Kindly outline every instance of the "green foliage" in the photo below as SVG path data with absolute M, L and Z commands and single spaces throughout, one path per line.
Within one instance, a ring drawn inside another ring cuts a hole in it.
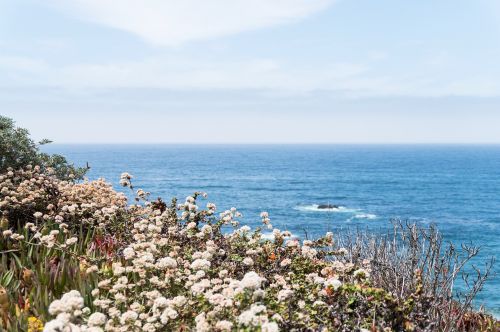
M 88 255 L 87 249 L 91 246 L 94 236 L 93 232 L 87 234 L 80 232 L 67 234 L 67 236 L 76 236 L 81 240 L 79 245 L 65 251 L 55 248 L 50 248 L 28 241 L 24 242 L 20 241 L 16 242 L 0 238 L 0 289 L 6 292 L 8 297 L 6 301 L 9 305 L 7 310 L 0 308 L 0 312 L 11 318 L 0 321 L 0 332 L 4 326 L 9 330 L 16 331 L 23 331 L 29 317 L 36 317 L 45 321 L 50 317 L 48 310 L 50 303 L 69 290 L 76 289 L 88 295 L 95 286 L 95 282 L 91 275 L 85 275 L 86 263 L 78 258 L 83 255 Z M 54 229 L 55 224 L 48 222 L 44 228 L 43 235 Z M 28 238 L 28 229 L 18 231 Z
M 18 169 L 27 165 L 38 165 L 45 169 L 52 168 L 58 178 L 65 180 L 76 179 L 82 179 L 87 170 L 86 168 L 80 168 L 68 163 L 65 157 L 57 154 L 51 154 L 44 153 L 39 150 L 39 146 L 50 143 L 50 140 L 45 139 L 37 143 L 31 138 L 28 130 L 23 128 L 16 127 L 15 122 L 11 119 L 0 115 L 0 173 L 6 172 L 8 168 Z

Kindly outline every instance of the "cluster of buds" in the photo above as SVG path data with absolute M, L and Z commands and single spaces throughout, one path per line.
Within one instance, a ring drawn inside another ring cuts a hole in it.
M 269 213 L 267 212 L 262 212 L 261 211 L 260 216 L 262 220 L 262 223 L 267 226 L 268 229 L 272 229 L 271 221 L 269 217 Z
M 132 189 L 133 187 L 131 181 L 131 180 L 133 177 L 133 176 L 126 172 L 125 172 L 121 174 L 119 184 L 124 187 L 128 187 Z

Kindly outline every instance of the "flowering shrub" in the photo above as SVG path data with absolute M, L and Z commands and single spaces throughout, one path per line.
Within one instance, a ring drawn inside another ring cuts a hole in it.
M 3 214 L 1 243 L 3 271 L 0 279 L 5 296 L 0 292 L 2 327 L 22 329 L 30 324 L 45 322 L 44 331 L 286 331 L 290 330 L 339 331 L 421 331 L 441 327 L 435 323 L 421 296 L 424 283 L 421 270 L 415 269 L 404 292 L 393 292 L 389 284 L 381 288 L 380 271 L 384 271 L 375 257 L 359 252 L 352 246 L 340 247 L 340 238 L 329 232 L 315 240 L 293 238 L 289 232 L 273 228 L 269 215 L 265 211 L 261 215 L 263 227 L 274 230 L 272 240 L 263 237 L 260 228 L 252 230 L 247 226 L 240 226 L 241 215 L 234 207 L 217 214 L 215 204 L 208 202 L 201 208 L 205 193 L 195 193 L 180 204 L 174 199 L 169 206 L 160 200 L 149 202 L 147 193 L 140 189 L 136 191 L 136 203 L 128 207 L 124 195 L 116 192 L 102 180 L 77 184 L 60 180 L 36 167 L 26 167 L 0 176 L 0 210 Z M 487 316 L 477 322 L 493 330 L 499 325 Z M 123 173 L 120 184 L 133 190 L 131 174 Z M 20 281 L 13 281 L 15 276 L 21 276 Z

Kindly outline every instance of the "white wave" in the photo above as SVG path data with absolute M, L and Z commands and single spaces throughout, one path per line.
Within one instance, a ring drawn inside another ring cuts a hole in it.
M 271 242 L 275 238 L 273 233 L 262 233 L 261 235 L 261 239 L 267 240 L 271 240 Z
M 359 210 L 354 209 L 351 209 L 344 206 L 340 206 L 331 208 L 322 208 L 320 209 L 318 204 L 314 204 L 310 205 L 304 205 L 296 206 L 294 209 L 301 211 L 306 211 L 323 212 L 327 212 L 348 213 L 353 213 Z
M 262 233 L 261 235 L 261 239 L 265 240 L 269 240 L 273 241 L 275 238 L 274 233 L 270 232 L 271 233 Z M 293 239 L 298 237 L 292 233 L 290 237 L 285 237 L 285 239 Z
M 354 217 L 354 218 L 359 219 L 376 219 L 377 217 L 377 215 L 373 214 L 365 213 L 367 214 L 363 213 L 359 213 L 361 214 L 356 214 Z

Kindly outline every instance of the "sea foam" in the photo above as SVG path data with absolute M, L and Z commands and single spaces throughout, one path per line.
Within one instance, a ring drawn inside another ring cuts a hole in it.
M 270 233 L 265 232 L 267 233 L 261 233 L 261 239 L 268 240 L 269 240 L 273 241 L 275 238 L 274 234 L 272 232 Z M 296 236 L 292 232 L 290 237 L 285 237 L 285 239 L 294 239 L 299 237 L 297 236 Z
M 377 215 L 368 213 L 359 213 L 354 216 L 354 218 L 359 219 L 376 219 L 377 217 Z
M 300 211 L 326 212 L 349 213 L 353 213 L 359 210 L 354 209 L 351 209 L 344 206 L 340 206 L 331 208 L 324 208 L 320 209 L 318 204 L 313 204 L 309 205 L 300 205 L 293 208 Z

